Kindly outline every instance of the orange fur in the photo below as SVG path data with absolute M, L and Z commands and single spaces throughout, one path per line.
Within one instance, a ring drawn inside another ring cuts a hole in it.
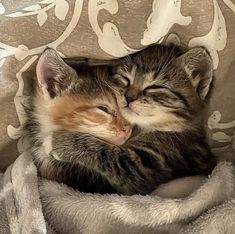
M 116 105 L 115 107 L 115 102 L 111 103 L 110 98 L 109 100 L 104 97 L 91 98 L 83 96 L 77 95 L 70 96 L 65 94 L 64 96 L 55 98 L 56 99 L 51 100 L 50 110 L 49 113 L 52 120 L 53 124 L 60 128 L 69 130 L 74 131 L 78 131 L 88 133 L 105 140 L 112 142 L 116 142 L 114 138 L 118 139 L 122 139 L 124 141 L 128 139 L 130 135 L 128 131 L 132 132 L 129 125 L 126 121 L 120 114 Z M 102 111 L 96 108 L 103 103 L 109 104 L 118 113 L 117 116 L 113 116 Z
M 56 125 L 60 125 L 61 127 L 75 129 L 80 125 L 82 124 L 86 125 L 84 119 L 86 119 L 93 122 L 98 124 L 102 124 L 106 122 L 107 121 L 107 117 L 94 111 L 95 106 L 92 106 L 92 101 L 90 101 L 82 97 L 78 96 L 65 96 L 56 99 L 53 104 L 52 111 L 51 110 L 52 118 L 53 120 Z

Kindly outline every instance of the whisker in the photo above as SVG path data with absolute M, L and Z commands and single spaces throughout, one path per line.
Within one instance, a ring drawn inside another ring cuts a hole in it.
M 164 64 L 161 68 L 162 73 L 172 61 L 175 57 L 174 55 L 173 57 L 173 53 L 174 49 L 172 46 L 172 50 L 171 48 L 170 52 L 168 56 L 169 60 L 167 59 L 166 58 Z
M 159 75 L 164 75 L 166 73 L 168 65 L 176 58 L 174 56 L 171 60 L 164 64 L 163 68 L 162 66 L 160 73 L 159 71 Z
M 103 83 L 109 88 L 113 91 L 117 93 L 119 93 L 118 90 L 111 86 L 107 81 L 103 80 Z

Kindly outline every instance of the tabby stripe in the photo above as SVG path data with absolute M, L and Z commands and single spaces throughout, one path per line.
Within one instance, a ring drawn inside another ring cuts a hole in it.
M 157 161 L 158 156 L 156 159 L 156 155 L 157 156 L 154 152 L 151 152 L 151 153 L 144 149 L 140 149 L 135 147 L 135 148 L 132 149 L 139 157 L 143 166 L 150 169 L 155 169 L 157 168 L 158 170 L 161 169 L 161 168 L 158 162 Z
M 147 175 L 143 174 L 143 171 L 142 170 L 136 162 L 132 160 L 130 154 L 131 154 L 136 157 L 136 154 L 138 159 L 139 157 L 139 155 L 137 155 L 133 148 L 129 148 L 129 154 L 125 154 L 127 155 L 124 157 L 125 162 L 127 162 L 127 165 L 128 163 L 130 169 L 131 169 L 133 173 L 131 173 L 135 176 L 138 175 L 140 180 L 145 180 L 147 179 Z M 124 152 L 123 150 L 122 155 Z
M 109 152 L 109 150 L 104 147 L 103 146 L 100 150 L 100 157 L 98 157 L 101 166 L 103 171 L 107 170 L 108 169 L 110 171 L 112 171 L 112 167 L 111 165 L 109 156 L 111 152 Z
M 181 102 L 183 102 L 185 106 L 189 108 L 190 106 L 186 98 L 180 93 L 176 91 L 174 91 L 167 87 L 158 85 L 153 85 L 147 88 L 150 89 L 167 89 L 171 92 L 176 96 L 179 97 L 177 98 L 183 101 Z
M 119 158 L 118 163 L 120 164 L 120 168 L 122 169 L 130 175 L 131 173 L 132 175 L 132 170 L 131 172 L 129 162 L 128 158 L 129 159 L 127 154 L 125 153 L 126 154 L 121 154 L 123 155 L 119 154 L 118 160 Z M 122 153 L 124 153 L 123 151 Z
M 159 100 L 158 98 L 154 98 L 155 101 L 159 103 L 163 106 L 167 107 L 168 108 L 178 109 L 180 108 L 176 106 L 171 102 L 165 99 L 166 100 Z
M 175 110 L 171 112 L 173 113 L 179 117 L 189 120 L 192 120 L 192 118 L 185 113 L 180 111 Z
M 190 106 L 187 100 L 184 96 L 185 95 L 183 95 L 180 93 L 176 91 L 170 90 L 169 88 L 169 90 L 181 100 L 183 101 L 181 102 L 183 102 L 185 106 L 189 108 Z

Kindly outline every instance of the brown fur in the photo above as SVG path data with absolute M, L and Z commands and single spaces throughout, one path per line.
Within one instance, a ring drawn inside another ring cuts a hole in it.
M 107 121 L 107 117 L 99 113 L 94 112 L 95 107 L 93 106 L 87 101 L 78 96 L 66 96 L 60 98 L 56 100 L 52 108 L 52 117 L 53 121 L 56 125 L 60 125 L 61 127 L 75 129 L 82 124 L 86 125 L 84 119 L 91 121 L 95 124 L 103 124 Z
M 77 95 L 67 96 L 60 97 L 54 100 L 51 107 L 51 116 L 53 123 L 61 128 L 69 130 L 78 130 L 78 131 L 82 128 L 87 128 L 87 132 L 89 132 L 89 128 L 92 126 L 104 125 L 107 124 L 107 130 L 110 131 L 117 131 L 117 132 L 122 130 L 123 126 L 128 124 L 121 116 L 115 117 L 109 116 L 101 112 L 97 112 L 96 103 L 95 101 L 83 96 Z
M 66 96 L 57 98 L 52 104 L 50 111 L 50 117 L 55 125 L 62 129 L 65 129 L 73 131 L 76 130 L 89 133 L 92 132 L 91 127 L 97 126 L 101 126 L 105 125 L 106 131 L 113 132 L 113 131 L 120 132 L 124 126 L 129 124 L 120 116 L 115 117 L 111 116 L 104 113 L 100 111 L 97 112 L 97 107 L 94 101 L 90 100 L 86 97 L 82 97 L 78 95 L 74 96 Z M 105 140 L 110 141 L 107 137 Z
M 45 52 L 40 59 L 37 66 L 37 78 L 43 95 L 35 95 L 25 128 L 32 141 L 33 148 L 32 150 L 40 175 L 49 179 L 54 179 L 77 188 L 81 191 L 90 192 L 132 194 L 146 194 L 152 192 L 159 184 L 177 177 L 202 174 L 210 174 L 215 165 L 215 159 L 207 143 L 204 126 L 204 112 L 206 105 L 205 98 L 208 93 L 212 76 L 212 63 L 208 54 L 201 48 L 196 48 L 185 52 L 176 47 L 158 46 L 152 46 L 143 51 L 119 60 L 119 65 L 91 67 L 85 64 L 69 68 L 56 53 L 50 50 Z M 128 140 L 127 122 L 124 118 L 131 122 L 135 131 Z M 118 138 L 122 140 L 118 147 L 115 142 Z M 102 109 L 105 105 L 109 110 Z

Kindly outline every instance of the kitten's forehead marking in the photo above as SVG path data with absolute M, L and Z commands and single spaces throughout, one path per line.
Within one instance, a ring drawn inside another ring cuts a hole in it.
M 125 70 L 127 69 L 119 68 L 117 71 L 118 73 L 126 77 L 130 80 L 130 85 L 133 85 L 135 79 L 137 67 L 138 66 L 134 65 L 132 66 L 130 71 Z
M 149 72 L 145 74 L 143 78 L 143 89 L 147 88 L 147 87 L 156 83 L 155 79 L 154 72 Z
M 133 84 L 135 76 L 136 76 L 137 66 L 135 65 L 133 65 L 130 73 L 131 77 L 131 81 L 130 79 L 131 83 L 132 84 Z
M 164 76 L 162 74 L 158 74 L 156 77 L 153 72 L 151 75 L 149 73 L 149 77 L 150 75 L 148 82 L 144 82 L 144 89 L 148 87 L 148 86 L 157 85 L 163 85 L 165 84 L 164 80 Z

